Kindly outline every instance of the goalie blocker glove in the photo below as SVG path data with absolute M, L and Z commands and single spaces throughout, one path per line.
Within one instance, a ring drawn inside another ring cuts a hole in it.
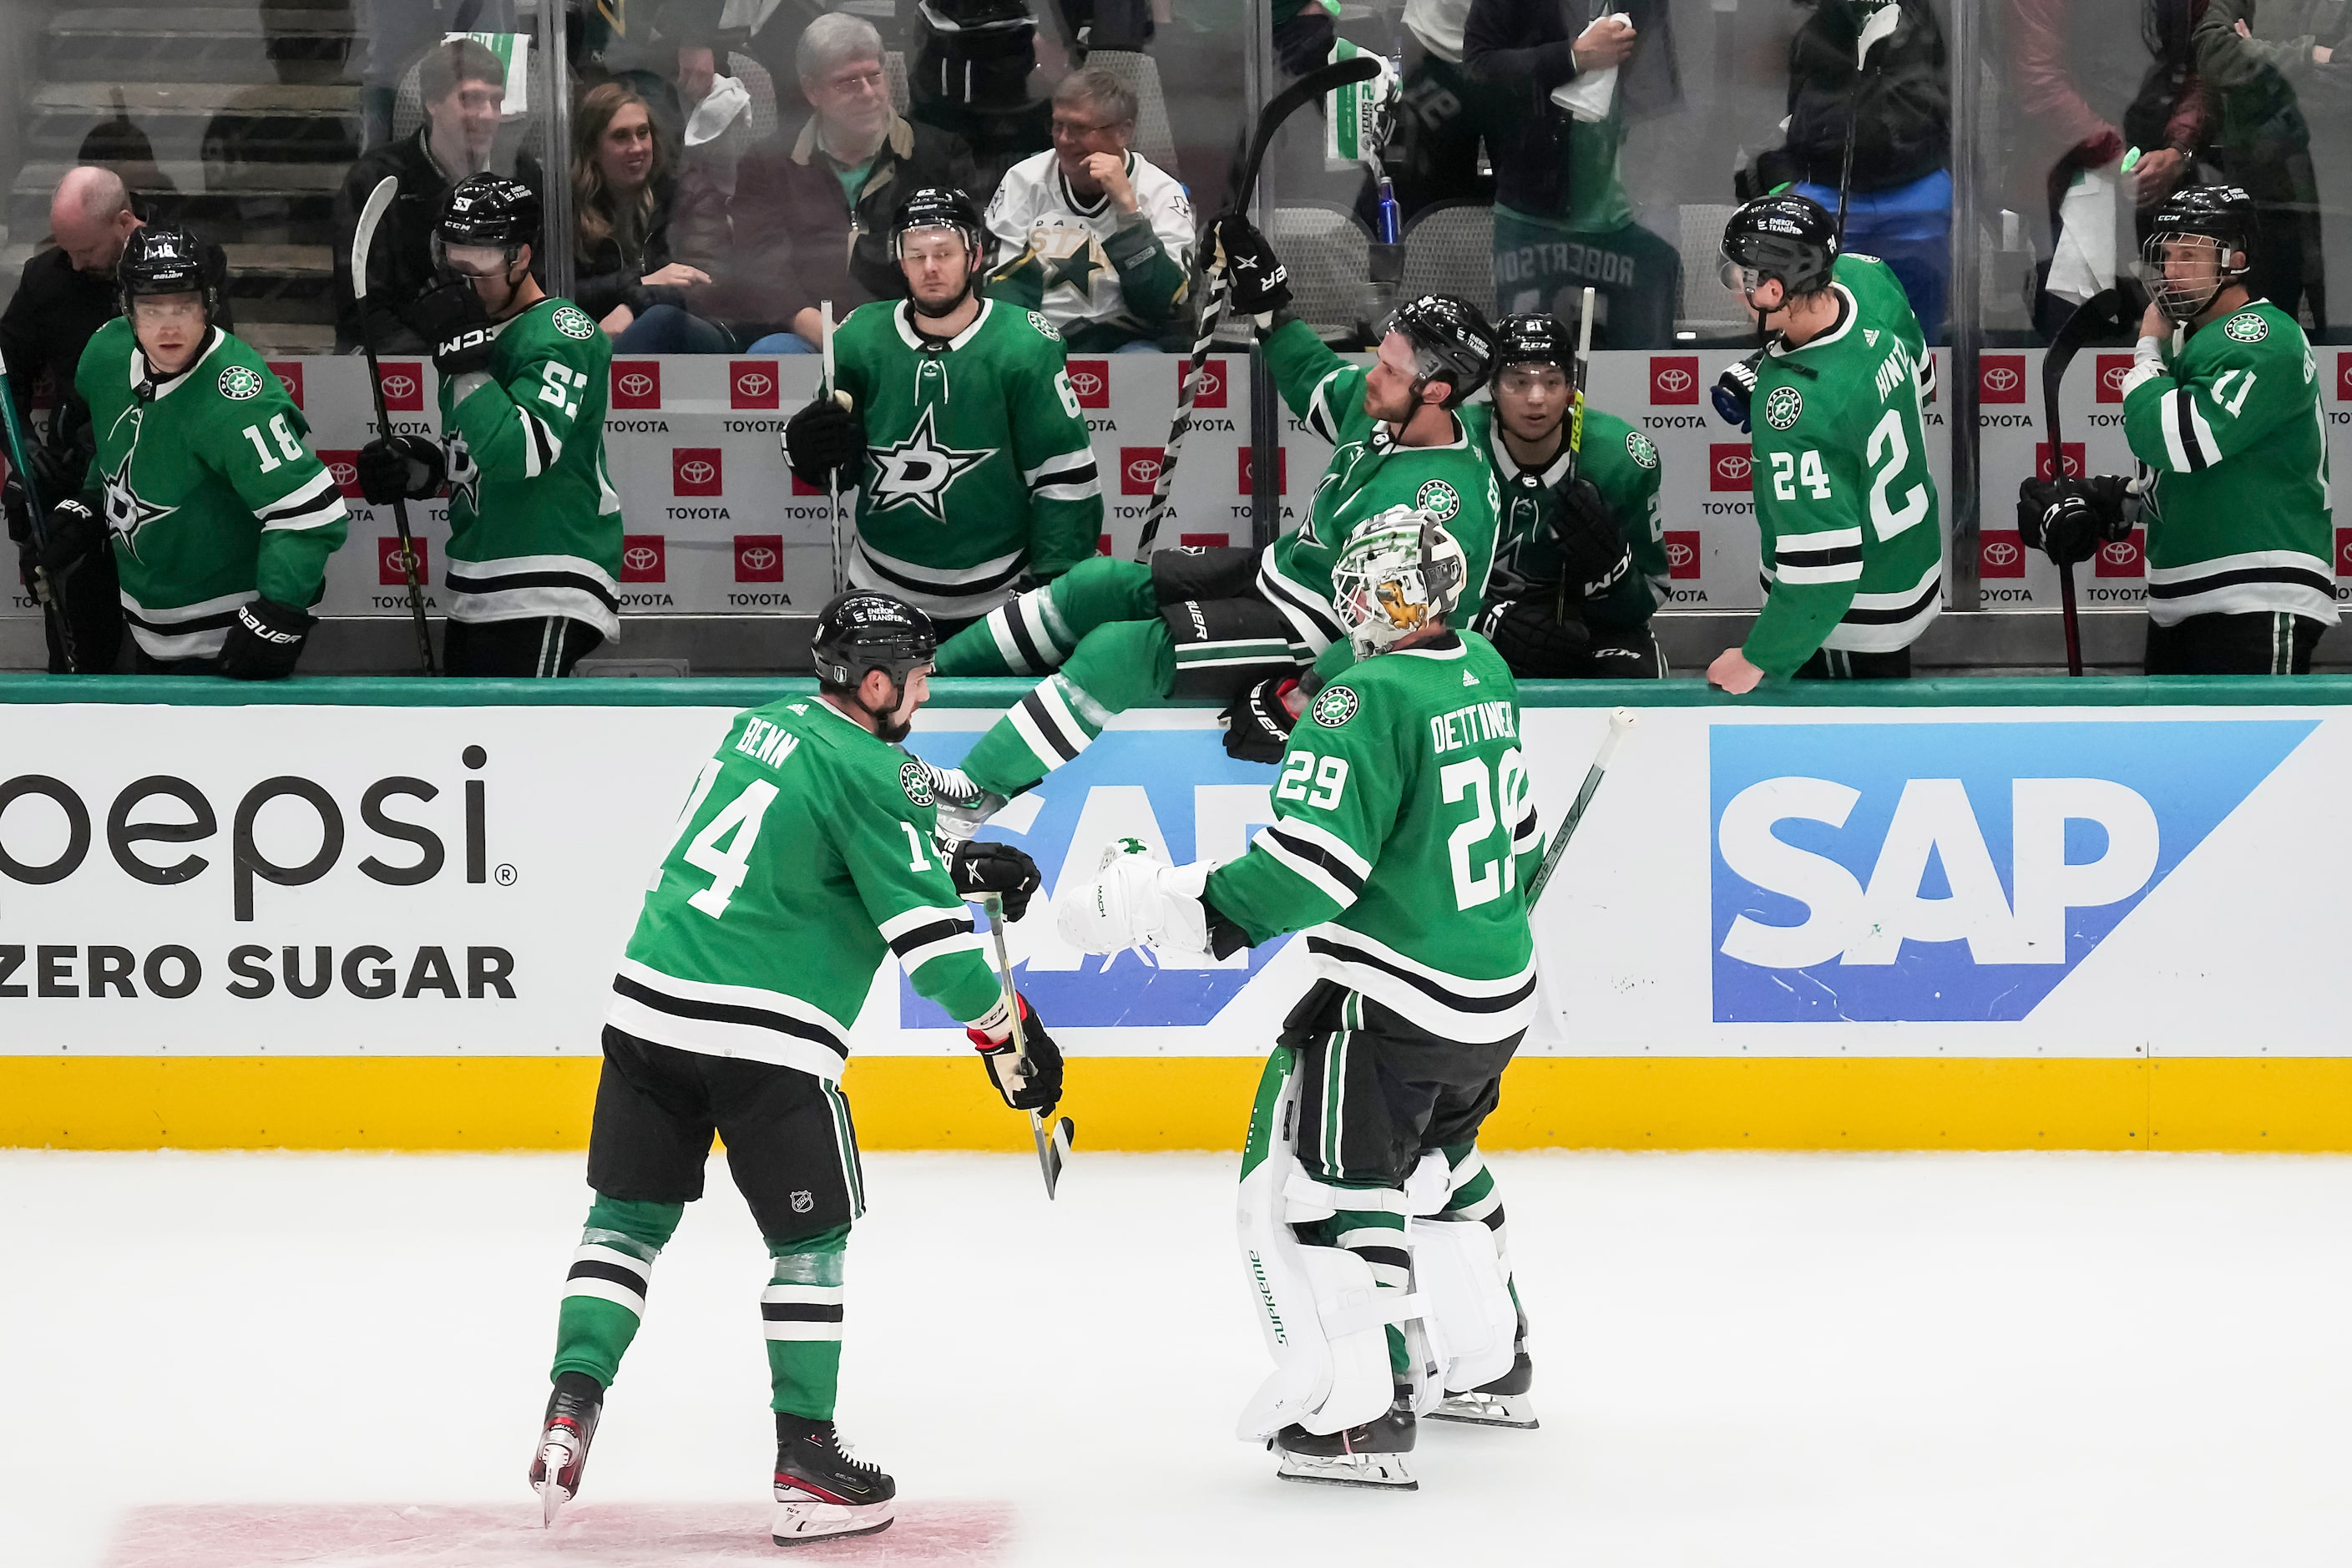
M 2017 513 L 2021 538 L 2028 547 L 2042 550 L 2054 563 L 2070 565 L 2091 560 L 2102 544 L 2129 538 L 2138 507 L 2126 479 L 2120 476 L 2102 475 L 2086 479 L 2027 479 L 2021 483 Z
M 1253 318 L 1261 328 L 1270 325 L 1273 315 L 1291 303 L 1286 270 L 1261 233 L 1244 216 L 1230 214 L 1213 220 L 1207 237 L 1213 266 L 1224 273 L 1230 307 L 1238 314 Z
M 373 439 L 360 449 L 354 461 L 362 498 L 373 505 L 389 505 L 398 500 L 424 499 L 439 489 L 446 478 L 446 460 L 440 444 L 421 436 L 396 436 Z
M 1021 1072 L 1022 1059 L 1013 1049 L 1011 1011 L 1002 999 L 990 1013 L 966 1028 L 992 1084 L 1010 1109 L 1049 1114 L 1059 1102 L 1063 1083 L 1062 1056 L 1033 1008 L 1016 992 L 1013 1002 L 1021 1009 L 1022 1042 L 1026 1057 L 1027 1074 Z
M 1042 876 L 1033 858 L 1015 847 L 998 842 L 970 839 L 955 844 L 949 856 L 948 869 L 959 893 L 968 902 L 993 896 L 1001 899 L 1005 920 L 1017 922 L 1025 916 L 1032 898 L 1042 885 Z
M 314 619 L 305 611 L 259 597 L 239 605 L 235 619 L 228 628 L 218 663 L 219 673 L 238 679 L 273 679 L 291 675 Z
M 823 489 L 837 483 L 845 489 L 855 483 L 866 449 L 866 434 L 861 417 L 833 397 L 820 397 L 803 406 L 789 418 L 780 439 L 790 470 L 804 482 Z

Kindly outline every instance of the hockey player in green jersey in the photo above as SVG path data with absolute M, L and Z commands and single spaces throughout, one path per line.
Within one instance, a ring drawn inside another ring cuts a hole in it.
M 1755 435 L 1750 462 L 1767 603 L 1742 647 L 1725 650 L 1708 668 L 1708 679 L 1736 695 L 1769 678 L 1900 678 L 1910 674 L 1910 647 L 1940 610 L 1943 551 L 1937 491 L 1930 473 L 1920 404 L 1933 370 L 1919 325 L 1894 273 L 1876 258 L 1842 254 L 1831 215 L 1811 198 L 1787 193 L 1750 200 L 1732 216 L 1722 243 L 1724 278 L 1769 338 L 1762 353 L 1748 363 L 1736 422 Z
M 587 1162 L 593 1202 L 560 1310 L 552 1394 L 530 1476 L 548 1521 L 577 1493 L 604 1399 L 644 1312 L 652 1264 L 701 1188 L 715 1132 L 774 1262 L 761 1301 L 777 1434 L 774 1540 L 780 1544 L 883 1529 L 894 1514 L 892 1478 L 841 1454 L 834 1422 L 844 1323 L 843 1249 L 865 1200 L 850 1109 L 838 1086 L 852 1026 L 887 956 L 895 954 L 915 989 L 965 1022 L 992 1082 L 1013 1108 L 1050 1110 L 1060 1096 L 1061 1058 L 1032 1009 L 1004 990 L 982 952 L 964 899 L 996 894 L 1017 921 L 1040 882 L 1028 858 L 1004 845 L 963 845 L 942 856 L 924 768 L 898 746 L 927 696 L 935 637 L 921 612 L 885 595 L 853 591 L 820 614 L 814 646 L 820 691 L 740 713 L 690 788 L 613 984 Z M 1013 1007 L 1022 1008 L 1025 1058 L 1011 1046 Z
M 307 424 L 258 353 L 212 321 L 216 301 L 195 243 L 183 231 L 148 226 L 131 236 L 119 266 L 124 316 L 101 327 L 82 353 L 75 389 L 89 408 L 96 444 L 89 489 L 50 508 L 48 534 L 60 559 L 110 533 L 123 609 L 142 673 L 215 673 L 252 679 L 291 674 L 323 592 L 324 564 L 345 538 L 348 518 L 334 479 L 303 444 Z
M 805 482 L 856 490 L 856 536 L 847 568 L 850 584 L 897 594 L 954 630 L 1006 601 L 1025 583 L 1051 581 L 1096 553 L 1104 521 L 1097 465 L 1057 331 L 1043 314 L 983 298 L 974 290 L 986 258 L 986 237 L 969 196 L 929 186 L 909 195 L 892 225 L 892 247 L 908 284 L 909 300 L 873 302 L 855 310 L 835 335 L 835 396 L 818 398 L 793 414 L 782 437 L 787 462 Z
M 1480 608 L 1494 545 L 1498 495 L 1483 450 L 1455 410 L 1487 380 L 1493 358 L 1493 331 L 1470 304 L 1434 294 L 1412 300 L 1396 311 L 1369 370 L 1348 364 L 1300 321 L 1287 321 L 1267 339 L 1267 360 L 1286 404 L 1337 447 L 1301 528 L 1265 547 L 1156 552 L 1150 562 L 1089 561 L 1047 588 L 1025 594 L 942 647 L 941 672 L 955 675 L 1052 674 L 980 740 L 955 773 L 943 779 L 943 812 L 954 821 L 975 820 L 1084 751 L 1118 710 L 1179 694 L 1226 698 L 1227 751 L 1242 760 L 1279 761 L 1297 707 L 1301 670 L 1344 637 L 1330 603 L 1330 561 L 1350 528 L 1392 505 L 1418 506 L 1442 520 L 1466 552 L 1468 574 L 1458 615 L 1465 621 Z M 1212 228 L 1213 242 L 1226 247 L 1238 314 L 1270 319 L 1289 299 L 1280 267 L 1247 224 L 1227 217 Z
M 1656 447 L 1626 421 L 1588 405 L 1583 414 L 1581 452 L 1571 454 L 1569 442 L 1574 402 L 1573 339 L 1568 329 L 1549 315 L 1521 314 L 1502 321 L 1492 405 L 1465 408 L 1464 423 L 1487 448 L 1505 501 L 1486 609 L 1475 623 L 1521 679 L 1658 679 L 1666 668 L 1649 619 L 1666 596 L 1667 564 L 1659 510 L 1662 466 Z
M 360 451 L 357 464 L 362 493 L 374 505 L 450 488 L 446 584 L 453 597 L 445 636 L 445 665 L 457 676 L 557 677 L 604 641 L 619 639 L 619 577 L 624 522 L 606 467 L 603 438 L 612 346 L 594 321 L 570 301 L 547 296 L 530 270 L 542 220 L 541 199 L 525 184 L 484 174 L 460 182 L 447 195 L 432 239 L 436 268 L 444 281 L 410 306 L 406 316 L 434 350 L 443 439 L 381 435 Z
M 1243 1435 L 1271 1438 L 1286 1479 L 1410 1488 L 1402 1454 L 1413 1447 L 1418 1415 L 1531 1427 L 1531 1365 L 1503 1249 L 1503 1208 L 1475 1142 L 1535 1006 L 1536 968 L 1526 889 L 1541 856 L 1511 671 L 1484 637 L 1447 628 L 1467 567 L 1461 547 L 1427 516 L 1400 508 L 1361 524 L 1333 564 L 1334 599 L 1360 661 L 1315 695 L 1273 795 L 1274 822 L 1233 862 L 1172 868 L 1143 852 L 1115 852 L 1097 880 L 1060 898 L 1056 923 L 1079 950 L 1229 953 L 1300 931 L 1319 977 L 1288 1017 L 1259 1089 L 1243 1163 L 1241 1227 L 1248 1272 L 1278 1368 L 1244 1418 Z M 1427 1334 L 1420 1313 L 1433 1313 L 1443 1332 Z
M 2126 540 L 2136 523 L 2145 523 L 2148 624 L 2144 668 L 2148 675 L 2307 673 L 2319 636 L 2337 619 L 2326 426 L 2313 351 L 2295 317 L 2244 287 L 2258 234 L 2253 201 L 2236 186 L 2202 186 L 2175 192 L 2150 219 L 2144 255 L 2153 287 L 2133 366 L 2123 384 L 2126 436 L 2140 467 L 2135 482 L 2114 476 L 2023 482 L 2018 514 L 2024 541 L 2067 563 L 2086 560 L 2104 543 Z

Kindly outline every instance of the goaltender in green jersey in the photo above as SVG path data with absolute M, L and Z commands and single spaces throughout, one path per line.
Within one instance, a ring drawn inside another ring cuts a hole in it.
M 1318 978 L 1289 1016 L 1265 1073 L 1244 1159 L 1241 1228 L 1249 1272 L 1278 1370 L 1244 1416 L 1243 1436 L 1271 1439 L 1285 1479 L 1404 1488 L 1419 1415 L 1531 1427 L 1531 1366 L 1501 1244 L 1502 1205 L 1475 1142 L 1497 1100 L 1500 1076 L 1535 1014 L 1536 968 L 1527 889 L 1540 855 L 1513 675 L 1491 643 L 1447 626 L 1467 572 L 1463 549 L 1428 516 L 1402 507 L 1361 524 L 1334 563 L 1334 599 L 1359 661 L 1317 692 L 1297 724 L 1272 797 L 1274 822 L 1231 862 L 1172 868 L 1139 849 L 1110 857 L 1098 879 L 1057 898 L 1057 924 L 1082 952 L 1115 952 L 1131 945 L 1219 957 L 1299 931 Z

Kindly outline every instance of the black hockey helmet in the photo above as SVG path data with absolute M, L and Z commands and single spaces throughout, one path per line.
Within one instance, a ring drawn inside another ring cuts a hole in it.
M 2246 191 L 2235 185 L 2185 186 L 2166 198 L 2152 216 L 2142 254 L 2152 300 L 2175 322 L 2186 322 L 2202 313 L 2219 291 L 2247 275 L 2259 235 L 2259 218 L 2252 200 Z M 2210 288 L 2168 282 L 2164 265 L 2166 246 L 2204 240 L 2217 251 L 2216 279 Z
M 197 242 L 184 230 L 145 225 L 129 235 L 116 271 L 126 317 L 135 298 L 194 293 L 200 297 L 208 328 L 218 310 L 217 289 L 207 275 Z
M 1539 363 L 1554 365 L 1572 376 L 1574 368 L 1575 337 L 1569 328 L 1549 314 L 1530 312 L 1507 316 L 1496 330 L 1498 346 L 1494 363 L 1496 373 L 1518 364 Z
M 902 687 L 912 672 L 932 663 L 940 638 L 928 615 L 889 594 L 855 588 L 835 597 L 820 610 L 812 645 L 816 676 L 824 686 L 855 691 L 868 672 L 880 669 L 889 676 L 895 689 Z
M 540 245 L 543 218 L 543 204 L 539 195 L 525 184 L 503 176 L 487 174 L 470 176 L 454 186 L 445 198 L 431 237 L 431 258 L 436 271 L 449 277 L 445 249 L 453 246 L 502 248 L 509 270 L 520 258 L 520 247 Z
M 1397 308 L 1381 331 L 1403 335 L 1414 351 L 1419 386 L 1435 379 L 1446 382 L 1450 390 L 1443 406 L 1450 409 L 1460 405 L 1485 384 L 1496 367 L 1496 332 L 1480 311 L 1467 301 L 1449 295 L 1423 294 Z
M 1786 191 L 1756 198 L 1737 208 L 1727 225 L 1721 244 L 1724 284 L 1744 296 L 1766 279 L 1779 279 L 1788 296 L 1810 294 L 1828 287 L 1840 247 L 1834 220 L 1825 208 L 1807 196 Z
M 888 231 L 892 257 L 901 256 L 904 237 L 919 229 L 949 228 L 960 234 L 975 263 L 984 256 L 985 233 L 979 210 L 970 196 L 961 190 L 940 186 L 926 186 L 916 189 L 897 210 Z

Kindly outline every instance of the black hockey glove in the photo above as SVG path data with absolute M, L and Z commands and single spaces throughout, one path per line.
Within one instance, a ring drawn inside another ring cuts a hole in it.
M 446 460 L 440 444 L 420 436 L 396 436 L 373 439 L 359 449 L 354 463 L 362 497 L 373 505 L 386 505 L 404 499 L 423 499 L 439 489 L 446 477 Z
M 434 287 L 417 299 L 404 314 L 404 319 L 431 347 L 436 370 L 445 378 L 488 369 L 494 343 L 490 329 L 492 325 L 477 292 L 470 283 L 451 282 Z
M 1762 354 L 1759 351 L 1729 367 L 1722 374 L 1711 393 L 1714 406 L 1719 417 L 1744 434 L 1751 431 L 1750 405 L 1758 381 L 1758 368 Z
M 1265 676 L 1244 691 L 1223 711 L 1224 750 L 1234 760 L 1274 765 L 1284 761 L 1295 719 L 1285 699 L 1298 689 L 1299 682 L 1294 675 Z
M 2063 565 L 2091 560 L 2102 543 L 2128 538 L 2138 508 L 2126 479 L 2119 476 L 2097 476 L 2086 480 L 2030 479 L 2021 483 L 2017 514 L 2021 541 Z
M 968 901 L 978 901 L 989 895 L 1001 896 L 1006 921 L 1018 922 L 1025 914 L 1031 900 L 1042 885 L 1042 875 L 1031 857 L 1017 847 L 999 842 L 969 839 L 953 846 L 949 854 L 948 869 L 960 896 Z
M 1245 217 L 1232 213 L 1213 220 L 1206 237 L 1212 267 L 1221 269 L 1226 279 L 1229 306 L 1237 314 L 1254 319 L 1262 329 L 1270 324 L 1273 314 L 1289 305 L 1292 298 L 1286 269 L 1265 238 Z
M 103 503 L 95 494 L 60 500 L 49 509 L 46 521 L 47 545 L 37 552 L 37 566 L 54 576 L 75 563 L 89 557 L 107 545 L 108 531 L 98 508 Z
M 306 611 L 260 598 L 241 605 L 226 636 L 218 664 L 219 673 L 237 679 L 274 679 L 291 675 L 314 618 Z
M 1026 999 L 1015 997 L 1022 1013 L 1022 1031 L 1029 1071 L 1025 1076 L 1019 1071 L 1020 1063 L 1013 1053 L 1009 1016 L 1002 1001 L 991 1016 L 967 1029 L 992 1084 L 1011 1109 L 1050 1114 L 1059 1101 L 1063 1085 L 1063 1063 L 1061 1054 Z
M 783 453 L 791 471 L 807 484 L 825 489 L 835 482 L 845 489 L 854 484 L 866 447 L 866 435 L 861 416 L 831 397 L 819 397 L 796 411 L 787 422 L 782 437 Z
M 1580 603 L 1607 590 L 1631 570 L 1630 552 L 1613 510 L 1591 479 L 1580 477 L 1559 489 L 1554 535 L 1571 603 Z
M 1557 619 L 1549 594 L 1540 590 L 1527 597 L 1496 603 L 1480 615 L 1475 628 L 1492 642 L 1517 678 L 1527 679 L 1565 679 L 1581 673 L 1582 659 L 1591 642 L 1591 631 L 1580 619 Z

